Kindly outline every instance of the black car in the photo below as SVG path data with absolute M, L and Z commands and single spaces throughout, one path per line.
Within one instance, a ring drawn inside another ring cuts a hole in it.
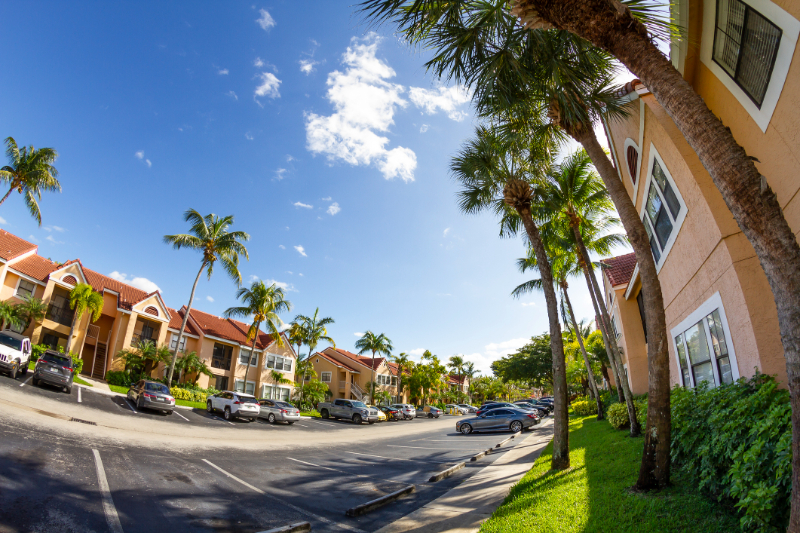
M 378 408 L 386 415 L 388 421 L 393 421 L 404 420 L 405 416 L 398 408 L 390 406 L 382 406 Z
M 164 414 L 171 415 L 175 407 L 175 399 L 171 394 L 169 389 L 165 384 L 158 382 L 146 380 L 141 380 L 136 383 L 132 383 L 127 395 L 128 400 L 134 403 L 139 410 L 146 408 L 162 411 Z
M 74 379 L 74 368 L 72 358 L 68 355 L 52 350 L 46 350 L 37 361 L 32 379 L 34 386 L 43 383 L 62 388 L 68 395 L 71 391 Z
M 534 409 L 538 411 L 541 417 L 546 416 L 551 410 L 543 404 L 537 404 L 532 402 L 526 401 L 517 401 L 513 404 L 527 409 Z

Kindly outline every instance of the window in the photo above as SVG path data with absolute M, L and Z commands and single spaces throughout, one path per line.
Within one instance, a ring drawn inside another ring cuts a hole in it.
M 26 326 L 24 319 L 17 324 L 11 324 L 8 329 L 9 329 L 14 332 L 20 334 L 25 330 Z
M 57 350 L 59 338 L 51 333 L 46 333 L 43 338 L 42 343 L 46 345 L 52 349 Z
M 391 381 L 390 376 L 386 375 L 380 375 L 380 374 L 376 376 L 376 381 L 378 385 L 388 385 Z
M 629 173 L 631 177 L 633 183 L 635 184 L 637 180 L 637 170 L 638 160 L 639 154 L 635 147 L 628 145 L 626 153 L 626 157 Z
M 723 307 L 718 292 L 680 324 L 672 330 L 680 371 L 682 385 L 686 387 L 695 387 L 705 380 L 711 387 L 731 383 L 738 378 L 738 370 L 735 364 L 735 355 L 731 344 Z
M 397 384 L 397 378 L 393 376 L 391 379 L 391 384 L 392 386 L 396 386 Z
M 218 343 L 215 343 L 212 354 L 212 358 L 211 367 L 226 370 L 230 370 L 232 355 L 232 347 Z
M 647 341 L 647 332 L 644 307 L 643 294 L 641 290 L 640 290 L 636 298 L 640 315 L 643 331 L 645 340 L 645 344 Z
M 616 318 L 614 314 L 612 312 L 611 317 L 611 325 L 615 335 L 615 338 L 619 338 L 620 334 L 616 324 Z
M 651 171 L 645 205 L 643 221 L 650 241 L 650 245 L 656 264 L 659 265 L 671 246 L 677 232 L 677 228 L 682 223 L 686 210 L 670 178 L 664 170 L 660 158 L 653 152 Z
M 154 328 L 147 324 L 144 324 L 142 328 L 141 336 L 140 337 L 142 341 L 150 340 L 154 340 L 153 336 L 154 332 Z
M 248 394 L 254 394 L 255 388 L 255 382 L 247 381 L 246 384 L 246 388 L 244 381 L 236 378 L 235 383 L 235 388 L 236 392 Z
M 248 364 L 248 357 L 251 353 L 251 350 L 243 348 L 240 348 L 239 360 L 239 364 L 246 365 Z M 250 358 L 249 365 L 257 365 L 257 358 L 258 360 L 257 354 L 253 354 Z
M 262 385 L 262 397 L 268 399 L 284 401 L 288 401 L 290 396 L 291 389 L 284 387 L 277 387 L 268 385 L 264 384 L 266 385 Z
M 172 334 L 170 345 L 170 350 L 175 350 L 177 346 L 178 335 L 176 334 Z M 181 340 L 180 346 L 180 350 L 178 351 L 184 352 L 186 344 L 187 338 L 185 335 Z
M 321 381 L 325 383 L 330 383 L 332 378 L 332 372 L 321 372 Z
M 291 371 L 292 367 L 292 358 L 285 358 L 272 354 L 267 354 L 266 363 L 266 368 L 273 368 L 277 370 Z
M 228 377 L 224 376 L 216 376 L 214 387 L 215 389 L 223 391 L 227 389 L 228 387 Z
M 717 0 L 716 22 L 712 58 L 736 83 L 756 105 L 760 110 L 769 84 L 781 40 L 782 30 L 756 10 L 739 0 Z
M 32 297 L 35 289 L 35 284 L 31 282 L 24 279 L 20 279 L 16 291 L 16 296 L 21 298 Z

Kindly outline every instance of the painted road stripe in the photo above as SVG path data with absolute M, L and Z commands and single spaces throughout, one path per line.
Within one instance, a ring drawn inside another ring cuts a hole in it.
M 138 413 L 131 402 L 126 398 L 125 402 L 132 411 L 136 414 L 138 414 Z
M 452 448 L 441 448 L 424 447 L 414 446 L 394 445 L 386 445 L 389 447 L 413 448 L 415 449 L 434 450 L 452 450 Z
M 117 511 L 115 507 L 104 470 L 102 461 L 98 449 L 92 449 L 95 461 L 99 487 L 101 494 L 104 512 L 109 529 L 113 533 L 123 533 L 123 532 Z
M 296 462 L 311 466 L 328 470 L 336 472 L 343 473 L 350 475 L 350 473 L 335 469 L 308 462 L 288 457 L 288 459 Z
M 275 497 L 233 475 L 216 465 L 205 459 L 201 459 L 207 464 L 234 480 L 260 494 L 278 501 L 280 504 L 317 521 L 327 524 L 334 527 L 351 531 L 355 533 L 366 533 L 362 530 L 344 523 L 338 523 L 321 516 L 317 515 L 283 500 Z
M 82 388 L 78 386 L 77 391 L 77 401 L 78 403 L 82 403 L 82 399 L 81 392 Z
M 222 418 L 215 415 L 214 414 L 214 418 L 216 418 L 216 419 L 229 424 L 234 425 L 233 423 L 226 420 Z
M 393 461 L 397 460 L 415 462 L 414 460 L 394 457 L 387 457 L 376 455 L 362 453 L 356 452 L 346 451 L 345 453 L 360 455 L 379 458 L 391 460 Z
M 188 418 L 185 417 L 179 413 L 175 410 L 172 412 L 177 415 L 187 421 L 188 421 Z
M 28 383 L 33 377 L 32 374 L 26 381 L 21 384 L 20 383 L 20 387 L 22 387 Z

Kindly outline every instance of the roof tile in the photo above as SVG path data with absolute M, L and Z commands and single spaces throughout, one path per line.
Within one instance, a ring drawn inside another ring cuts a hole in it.
M 637 263 L 635 253 L 632 253 L 607 259 L 600 261 L 607 266 L 603 270 L 608 277 L 612 286 L 616 286 L 628 283 L 630 279 Z
M 27 252 L 37 249 L 37 246 L 19 237 L 4 230 L 0 229 L 0 256 L 3 260 L 8 261 Z
M 319 356 L 337 366 L 345 369 L 351 372 L 360 373 L 360 371 L 342 362 L 335 359 L 327 354 L 323 352 L 318 352 L 314 354 L 314 358 L 315 357 Z
M 15 270 L 43 282 L 46 281 L 50 273 L 59 268 L 56 264 L 49 260 L 36 254 L 34 254 L 25 258 L 10 265 L 8 268 Z

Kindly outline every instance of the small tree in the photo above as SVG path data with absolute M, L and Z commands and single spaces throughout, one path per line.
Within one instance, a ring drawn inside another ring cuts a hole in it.
M 74 315 L 68 340 L 66 346 L 66 351 L 69 352 L 71 347 L 75 329 L 85 313 L 89 312 L 90 322 L 95 322 L 100 318 L 103 308 L 103 296 L 92 289 L 91 285 L 83 283 L 79 283 L 70 291 L 69 298 L 69 307 L 74 310 Z
M 41 299 L 30 296 L 23 297 L 23 302 L 15 306 L 19 317 L 25 324 L 24 330 L 27 330 L 30 326 L 32 322 L 35 323 L 42 321 L 46 315 L 47 309 L 47 305 Z
M 196 384 L 201 374 L 212 378 L 214 375 L 203 360 L 198 356 L 196 351 L 192 351 L 191 353 L 185 354 L 176 361 L 176 369 L 178 369 L 179 375 L 179 381 L 183 380 L 185 382 L 186 377 L 190 374 L 195 374 L 191 384 Z
M 22 321 L 17 307 L 6 302 L 0 301 L 0 330 L 4 330 L 8 326 L 18 326 Z

